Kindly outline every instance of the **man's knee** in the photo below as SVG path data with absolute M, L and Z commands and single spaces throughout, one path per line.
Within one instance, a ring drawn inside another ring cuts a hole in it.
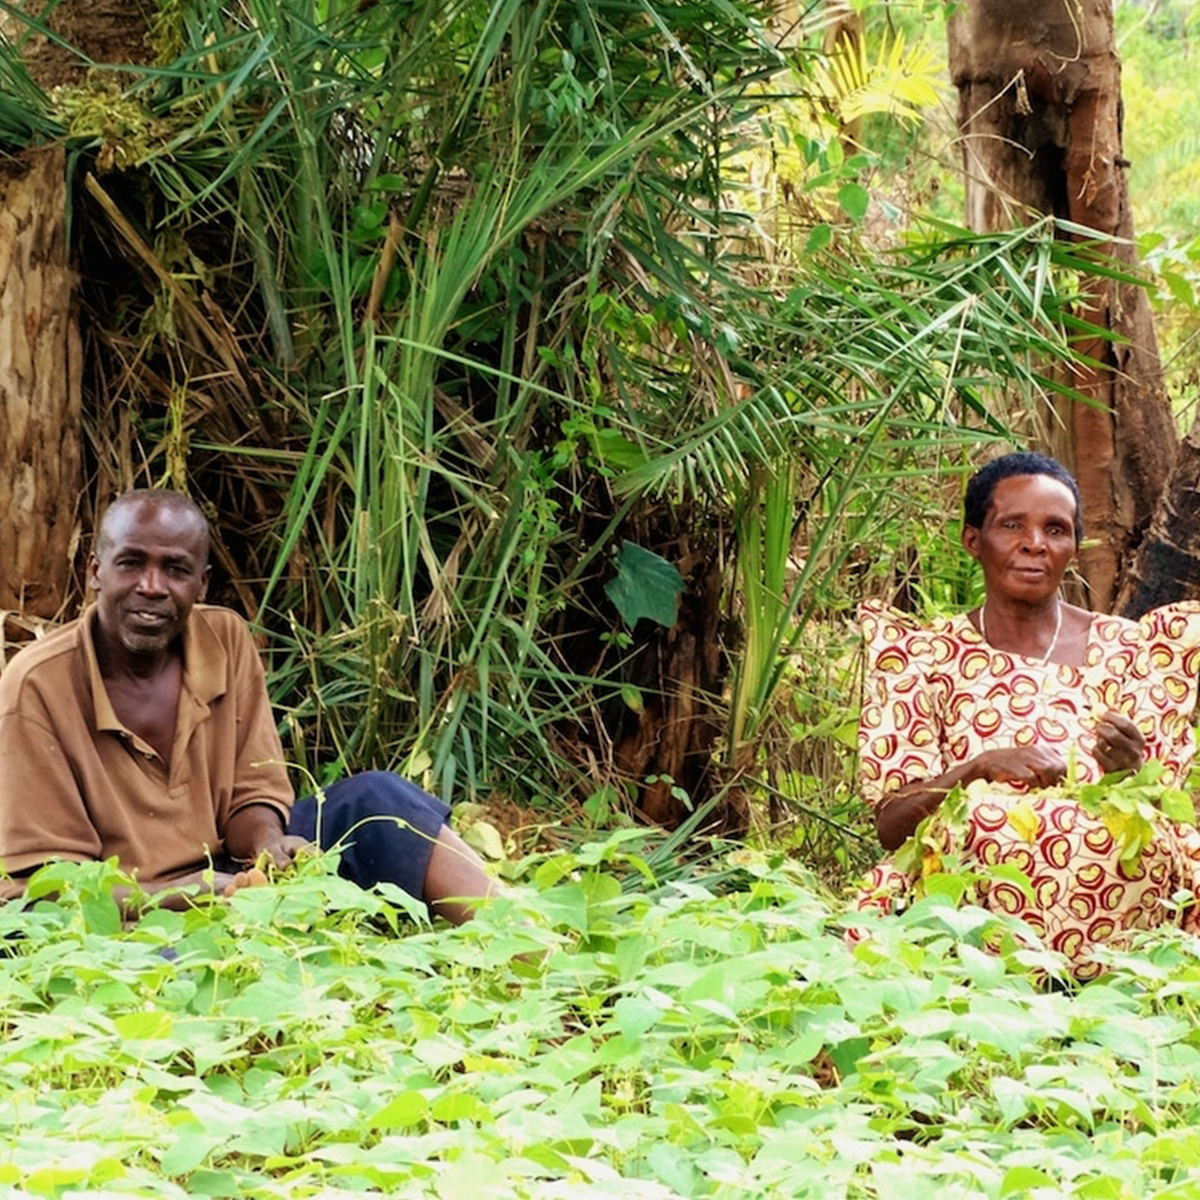
M 435 832 L 449 814 L 448 807 L 413 783 L 391 772 L 372 770 L 347 777 L 326 790 L 328 799 L 342 809 L 353 810 L 358 820 L 370 816 L 393 816 L 409 821 L 428 833 Z
M 352 795 L 370 795 L 386 791 L 390 785 L 389 781 L 398 778 L 391 773 L 378 770 L 370 770 L 347 776 L 324 789 L 327 796 L 340 797 Z

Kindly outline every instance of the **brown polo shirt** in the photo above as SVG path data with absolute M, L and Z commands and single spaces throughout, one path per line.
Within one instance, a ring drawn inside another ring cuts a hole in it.
M 293 795 L 282 761 L 282 749 L 267 696 L 261 661 L 244 621 L 230 610 L 197 604 L 184 633 L 184 673 L 171 763 L 164 763 L 154 749 L 122 725 L 112 707 L 99 670 L 91 634 L 94 611 L 20 651 L 0 677 L 0 865 L 9 873 L 24 872 L 51 859 L 83 861 L 117 857 L 122 867 L 149 883 L 171 878 L 200 867 L 222 848 L 223 831 L 231 815 L 247 805 L 265 803 L 279 810 L 286 822 Z M 19 894 L 21 883 L 0 883 L 0 896 Z

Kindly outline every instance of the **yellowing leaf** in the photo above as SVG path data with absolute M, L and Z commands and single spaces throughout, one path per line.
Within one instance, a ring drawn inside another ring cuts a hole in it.
M 1119 859 L 1123 864 L 1131 865 L 1136 863 L 1143 849 L 1153 841 L 1154 835 L 1153 823 L 1140 813 L 1127 811 L 1106 806 L 1101 814 L 1101 820 L 1117 845 Z
M 461 835 L 467 844 L 488 859 L 499 861 L 505 857 L 503 841 L 499 832 L 494 825 L 484 821 L 476 821 Z
M 1041 825 L 1040 819 L 1028 799 L 1023 799 L 1013 806 L 1008 812 L 1006 818 L 1007 822 L 1016 832 L 1020 838 L 1028 844 L 1032 844 L 1037 838 Z
M 906 120 L 919 120 L 922 110 L 936 105 L 941 68 L 933 52 L 920 47 L 907 48 L 902 34 L 880 45 L 874 61 L 868 60 L 866 44 L 862 41 L 844 40 L 824 66 L 816 69 L 814 81 L 846 125 L 870 113 L 890 113 Z

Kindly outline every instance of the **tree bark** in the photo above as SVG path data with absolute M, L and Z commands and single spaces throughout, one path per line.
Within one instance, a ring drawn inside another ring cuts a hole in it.
M 22 59 L 33 80 L 43 89 L 64 85 L 84 85 L 94 64 L 142 64 L 152 61 L 153 52 L 147 43 L 147 29 L 157 7 L 155 0 L 25 0 L 16 6 L 21 15 L 3 17 L 0 28 L 9 38 L 17 34 L 29 37 L 22 51 Z M 41 23 L 54 34 L 54 38 L 24 29 L 26 21 Z
M 1175 601 L 1200 597 L 1200 422 L 1199 418 L 1183 442 L 1150 527 L 1127 573 L 1114 610 L 1129 618 L 1136 618 L 1152 608 Z
M 643 783 L 638 806 L 647 820 L 669 827 L 677 826 L 694 808 L 708 801 L 713 791 L 712 753 L 721 728 L 713 703 L 724 685 L 720 630 L 723 576 L 718 562 L 699 552 L 683 565 L 690 584 L 680 601 L 678 623 L 670 630 L 640 628 L 646 643 L 632 666 L 632 681 L 643 694 L 645 704 L 635 719 L 620 730 L 614 746 L 614 761 L 623 777 Z M 742 795 L 729 792 L 708 824 L 730 837 L 744 834 L 748 818 Z
M 61 148 L 50 147 L 0 159 L 0 517 L 0 610 L 52 619 L 68 607 L 79 531 L 78 506 L 82 488 L 82 358 L 75 274 L 66 232 L 67 192 L 65 156 Z M 0 16 L 0 35 L 12 40 L 27 35 L 26 22 L 42 21 L 57 37 L 34 33 L 23 47 L 22 58 L 33 82 L 44 90 L 63 84 L 85 84 L 93 63 L 148 61 L 151 53 L 144 41 L 152 0 L 33 0 Z
M 1053 0 L 973 0 L 958 7 L 948 26 L 951 70 L 960 98 L 958 118 L 966 170 L 968 224 L 979 230 L 1009 228 L 1033 212 L 1053 215 L 1125 241 L 1106 250 L 1123 269 L 1136 264 L 1121 135 L 1120 68 L 1114 45 L 1111 0 Z M 1077 315 L 1117 336 L 1118 342 L 1081 336 L 1075 347 L 1084 358 L 1067 379 L 1090 403 L 1064 402 L 1042 432 L 1043 443 L 1071 466 L 1079 482 L 1089 543 L 1079 555 L 1091 607 L 1108 612 L 1117 598 L 1126 564 L 1145 534 L 1174 461 L 1178 440 L 1164 385 L 1149 300 L 1144 289 L 1096 275 L 1087 280 L 1088 298 Z
M 65 156 L 61 149 L 36 150 L 6 161 L 0 176 L 0 514 L 0 609 L 49 618 L 57 615 L 67 595 L 77 534 L 76 507 L 80 493 L 81 348 L 74 299 L 75 278 L 70 266 L 65 234 Z

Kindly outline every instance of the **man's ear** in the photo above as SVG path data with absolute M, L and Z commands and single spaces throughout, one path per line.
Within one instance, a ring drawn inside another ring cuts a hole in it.
M 978 528 L 964 524 L 961 534 L 961 543 L 964 548 L 971 557 L 978 559 L 979 555 L 978 548 L 978 544 L 980 532 Z
M 86 584 L 89 590 L 95 591 L 99 591 L 99 587 L 98 572 L 100 564 L 97 555 L 93 553 L 89 555 L 86 571 Z
M 203 570 L 200 587 L 197 597 L 197 602 L 203 602 L 206 598 L 211 575 L 211 564 L 206 564 Z

